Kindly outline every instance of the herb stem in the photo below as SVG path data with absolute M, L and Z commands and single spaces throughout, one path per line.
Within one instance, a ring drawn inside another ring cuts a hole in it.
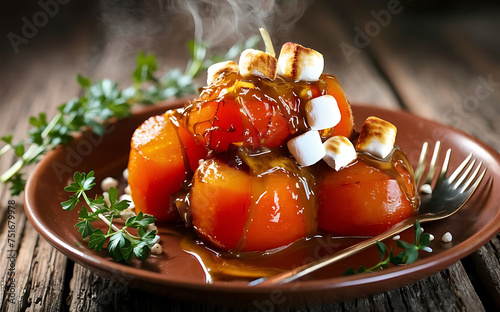
M 109 235 L 112 231 L 113 229 L 116 232 L 121 231 L 119 232 L 123 232 L 124 230 L 124 228 L 120 229 L 117 230 L 117 228 L 113 223 L 113 216 L 111 216 L 109 222 L 108 227 L 109 225 L 108 232 L 107 234 Z
M 106 225 L 108 225 L 110 230 L 112 229 L 117 232 L 121 231 L 118 227 L 113 224 L 103 215 L 99 213 L 98 216 Z M 96 212 L 97 211 L 93 205 L 92 205 L 85 192 L 80 193 L 82 194 L 87 205 L 92 211 L 92 212 Z
M 112 215 L 109 221 L 104 215 L 103 215 L 99 213 L 98 216 L 105 224 L 109 226 L 108 232 L 106 236 L 107 237 L 108 237 L 112 236 L 118 232 L 122 232 L 123 234 L 128 236 L 130 238 L 136 240 L 140 240 L 140 237 L 132 235 L 127 231 L 126 230 L 126 226 L 125 226 L 121 229 L 117 227 L 117 226 L 113 224 L 113 217 Z M 94 206 L 90 201 L 85 192 L 80 193 L 82 194 L 87 205 L 92 211 L 92 212 L 96 212 L 97 210 Z M 112 230 L 116 232 L 112 233 Z
M 23 168 L 27 161 L 29 161 L 32 157 L 33 152 L 35 151 L 38 146 L 38 145 L 34 144 L 30 146 L 30 147 L 21 157 L 18 161 L 11 166 L 0 178 L 2 182 L 6 182 L 10 179 Z
M 2 183 L 4 183 L 9 180 L 18 172 L 22 169 L 25 163 L 24 159 L 21 158 L 16 162 L 6 171 L 1 175 L 0 179 Z
M 205 59 L 207 50 L 205 46 L 201 43 L 193 42 L 192 58 L 191 59 L 185 71 L 185 75 L 186 75 L 193 78 L 197 77 L 203 65 L 203 60 Z
M 1 156 L 11 149 L 12 147 L 12 145 L 10 144 L 8 144 L 4 146 L 0 151 L 0 156 Z
M 37 144 L 32 144 L 28 149 L 22 156 L 21 158 L 24 162 L 28 162 L 34 158 L 37 153 L 34 153 L 41 147 Z
M 44 141 L 44 145 L 32 144 L 16 163 L 13 164 L 8 170 L 4 172 L 0 178 L 3 184 L 4 183 L 12 178 L 16 174 L 28 163 L 34 160 L 39 154 L 44 152 L 48 149 L 50 149 L 49 142 L 46 142 L 49 137 L 50 133 L 59 122 L 62 117 L 62 113 L 60 111 L 51 121 L 45 128 L 41 134 L 41 136 Z M 10 149 L 12 145 L 8 144 L 0 152 L 0 156 L 2 155 Z
M 426 250 L 430 242 L 430 234 L 426 233 L 422 233 L 419 221 L 416 219 L 414 224 L 415 234 L 414 245 L 401 240 L 397 240 L 397 246 L 404 250 L 394 257 L 392 248 L 388 249 L 386 245 L 379 241 L 377 241 L 377 247 L 380 258 L 380 262 L 367 270 L 362 265 L 357 271 L 351 268 L 346 271 L 344 275 L 358 274 L 356 273 L 372 272 L 376 270 L 381 270 L 388 267 L 390 263 L 394 265 L 411 264 L 418 260 L 419 252 L 421 250 Z
M 381 270 L 387 265 L 390 263 L 390 257 L 387 257 L 386 259 L 379 262 L 379 263 L 368 269 L 366 269 L 366 272 L 374 272 L 376 270 Z
M 41 135 L 42 139 L 47 139 L 49 134 L 59 122 L 61 119 L 63 115 L 62 112 L 58 112 L 58 113 L 45 128 L 42 132 Z
M 202 63 L 198 61 L 192 61 L 190 65 L 185 74 L 188 76 L 192 77 L 196 77 L 201 67 Z

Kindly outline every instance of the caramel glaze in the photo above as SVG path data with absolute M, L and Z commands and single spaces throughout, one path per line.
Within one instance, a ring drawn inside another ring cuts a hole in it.
M 202 89 L 199 98 L 189 103 L 186 107 L 184 112 L 186 116 L 185 121 L 188 126 L 190 113 L 199 109 L 205 102 L 213 100 L 220 101 L 224 99 L 229 100 L 237 100 L 241 106 L 242 101 L 255 100 L 259 101 L 266 100 L 271 104 L 275 112 L 283 115 L 288 122 L 288 126 L 291 134 L 300 134 L 308 129 L 305 111 L 305 103 L 314 97 L 327 94 L 328 87 L 326 81 L 329 79 L 337 80 L 334 76 L 326 74 L 322 74 L 318 81 L 313 82 L 295 81 L 278 75 L 274 81 L 256 76 L 242 78 L 238 73 L 232 73 L 222 73 L 213 84 Z M 240 111 L 248 117 L 243 107 Z M 322 131 L 323 135 L 328 135 L 328 131 Z
M 254 278 L 273 275 L 319 258 L 325 255 L 333 253 L 359 241 L 357 237 L 336 237 L 331 234 L 318 231 L 316 223 L 316 177 L 326 170 L 333 170 L 321 162 L 308 168 L 299 166 L 284 146 L 272 150 L 264 147 L 252 148 L 243 147 L 242 144 L 235 143 L 225 153 L 210 152 L 207 158 L 216 157 L 223 159 L 229 164 L 254 176 L 262 177 L 276 171 L 282 171 L 298 179 L 302 182 L 294 187 L 297 194 L 308 197 L 308 205 L 299 212 L 303 214 L 307 229 L 306 236 L 287 246 L 260 252 L 239 252 L 245 243 L 245 233 L 252 221 L 252 211 L 249 211 L 244 233 L 234 251 L 223 251 L 215 249 L 204 243 L 191 231 L 181 239 L 181 248 L 193 255 L 199 260 L 207 275 L 207 282 L 240 278 Z M 307 130 L 304 108 L 306 102 L 313 97 L 326 94 L 327 85 L 324 79 L 336 79 L 335 77 L 323 74 L 318 82 L 293 82 L 279 76 L 273 81 L 256 77 L 243 79 L 236 73 L 225 73 L 217 78 L 215 83 L 203 89 L 199 98 L 186 106 L 183 112 L 177 112 L 173 117 L 176 124 L 183 122 L 188 128 L 189 113 L 198 109 L 205 101 L 228 99 L 259 99 L 265 93 L 266 100 L 272 103 L 274 109 L 285 116 L 288 121 L 289 130 L 293 134 L 299 134 Z M 383 160 L 364 153 L 358 153 L 358 160 L 364 161 L 381 170 L 397 181 L 402 191 L 417 210 L 418 200 L 415 190 L 407 190 L 400 174 L 396 169 L 397 163 L 409 172 L 413 181 L 413 171 L 404 153 L 396 147 L 391 154 Z M 193 173 L 186 161 L 186 180 L 181 190 L 173 196 L 178 209 L 187 226 L 191 226 L 190 209 L 190 195 Z M 348 267 L 355 266 L 357 261 L 351 259 L 347 265 L 339 265 L 335 274 L 340 274 Z M 322 131 L 323 138 L 329 137 L 329 130 Z M 350 140 L 355 140 L 357 135 L 353 134 Z M 367 264 L 363 257 L 363 265 Z
M 248 167 L 250 176 L 259 177 L 260 183 L 252 184 L 252 195 L 257 194 L 254 198 L 259 198 L 263 191 L 259 188 L 266 189 L 266 181 L 264 177 L 269 174 L 279 171 L 283 172 L 289 177 L 294 177 L 299 182 L 294 185 L 290 185 L 290 191 L 302 198 L 307 198 L 306 205 L 298 210 L 297 214 L 302 216 L 305 224 L 306 232 L 306 236 L 312 235 L 317 231 L 316 212 L 315 181 L 314 176 L 305 168 L 300 167 L 283 149 L 275 150 L 262 150 L 257 153 L 248 151 L 247 149 L 239 148 L 237 152 L 239 156 Z M 246 242 L 246 235 L 253 220 L 255 212 L 254 209 L 250 209 L 248 215 L 243 234 L 236 248 L 237 251 L 243 248 Z
M 256 252 L 221 251 L 207 245 L 194 235 L 186 235 L 181 241 L 181 248 L 197 257 L 205 271 L 207 275 L 207 281 L 222 280 L 229 280 L 237 278 L 250 279 L 266 276 L 272 276 L 278 273 L 320 258 L 326 255 L 334 253 L 359 241 L 359 237 L 338 237 L 333 234 L 318 230 L 315 225 L 316 221 L 316 212 L 314 207 L 307 207 L 310 214 L 305 216 L 305 220 L 312 223 L 309 228 L 315 231 L 309 231 L 307 236 L 289 245 L 272 250 Z M 264 174 L 269 173 L 269 170 L 286 170 L 292 174 L 301 176 L 311 197 L 310 203 L 315 203 L 314 194 L 316 185 L 314 176 L 319 176 L 323 170 L 332 170 L 327 165 L 320 163 L 306 168 L 293 165 L 288 161 L 277 160 L 281 157 L 274 158 L 279 151 L 270 151 L 262 155 L 247 155 L 240 159 L 242 170 Z M 420 199 L 415 194 L 415 190 L 407 190 L 402 177 L 396 168 L 397 163 L 410 173 L 413 180 L 413 171 L 404 153 L 397 146 L 386 159 L 381 159 L 365 153 L 358 153 L 358 161 L 364 161 L 383 171 L 391 178 L 397 181 L 403 193 L 412 204 L 416 212 Z M 377 259 L 376 253 L 368 251 L 364 254 L 370 255 L 347 261 L 330 270 L 330 274 L 338 276 L 350 267 L 366 266 L 368 259 Z M 180 210 L 184 212 L 190 206 L 185 203 Z M 184 195 L 182 199 L 188 199 L 189 195 Z M 320 277 L 324 273 L 318 273 Z

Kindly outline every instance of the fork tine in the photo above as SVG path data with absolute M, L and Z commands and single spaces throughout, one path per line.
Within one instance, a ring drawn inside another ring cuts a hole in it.
M 441 184 L 446 178 L 446 174 L 448 170 L 449 163 L 451 156 L 451 149 L 448 149 L 446 153 L 445 158 L 442 165 L 440 174 L 436 184 L 437 185 Z
M 480 169 L 481 169 L 482 164 L 482 160 L 478 165 L 474 172 L 472 174 L 469 178 L 465 183 L 462 188 L 462 192 L 470 186 L 470 185 L 474 180 L 478 174 Z M 484 175 L 486 168 L 481 175 Z
M 457 181 L 453 187 L 453 189 L 457 189 L 463 182 L 467 177 L 471 171 L 475 164 L 476 160 L 477 159 L 473 159 L 470 164 L 465 170 L 461 176 L 459 177 Z
M 426 164 L 426 159 L 428 148 L 428 142 L 424 142 L 422 148 L 417 167 L 414 174 L 415 178 L 416 185 L 418 186 L 422 177 Z
M 472 152 L 457 168 L 450 176 L 448 179 L 450 184 L 454 182 L 455 179 L 459 176 L 470 161 L 472 158 Z
M 487 170 L 487 168 L 485 168 L 475 182 L 471 187 L 469 190 L 472 192 L 474 192 L 477 188 L 480 183 L 484 177 Z
M 441 144 L 438 140 L 435 144 L 433 155 L 431 160 L 428 173 L 425 182 L 424 180 L 424 184 L 431 184 L 434 177 L 435 171 L 436 173 L 436 166 L 440 151 Z

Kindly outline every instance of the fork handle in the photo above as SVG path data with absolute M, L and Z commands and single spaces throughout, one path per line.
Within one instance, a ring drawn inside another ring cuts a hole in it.
M 369 238 L 333 254 L 311 262 L 301 266 L 268 278 L 263 278 L 255 280 L 249 283 L 250 286 L 268 286 L 282 284 L 290 282 L 308 274 L 319 269 L 358 253 L 376 244 L 377 241 L 382 241 L 403 231 L 413 226 L 416 218 L 414 217 L 399 222 L 388 230 L 376 236 Z

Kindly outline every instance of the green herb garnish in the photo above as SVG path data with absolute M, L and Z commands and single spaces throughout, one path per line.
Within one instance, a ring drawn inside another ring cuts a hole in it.
M 413 244 L 400 240 L 397 241 L 397 246 L 405 250 L 394 257 L 392 249 L 388 249 L 386 245 L 379 241 L 377 243 L 377 248 L 381 261 L 372 267 L 367 269 L 361 266 L 357 271 L 351 268 L 346 271 L 343 275 L 350 275 L 367 272 L 372 272 L 388 268 L 390 264 L 396 265 L 409 264 L 413 263 L 418 260 L 420 250 L 425 250 L 429 251 L 430 234 L 426 233 L 422 233 L 420 225 L 417 219 L 414 224 L 415 232 L 415 238 Z
M 242 44 L 237 44 L 230 48 L 224 56 L 214 55 L 207 59 L 207 46 L 193 41 L 189 43 L 191 58 L 184 72 L 177 69 L 171 70 L 162 76 L 158 76 L 157 71 L 158 67 L 156 57 L 152 54 L 139 53 L 136 67 L 132 74 L 134 85 L 128 88 L 121 90 L 116 82 L 106 79 L 93 83 L 91 79 L 78 75 L 77 80 L 83 91 L 83 95 L 59 106 L 57 114 L 49 121 L 45 112 L 30 118 L 30 123 L 32 127 L 28 132 L 29 138 L 25 141 L 13 142 L 12 134 L 0 138 L 5 144 L 0 150 L 0 157 L 13 149 L 16 159 L 15 163 L 5 172 L 0 177 L 1 182 L 10 184 L 10 191 L 12 196 L 19 195 L 24 189 L 26 181 L 23 176 L 22 171 L 25 167 L 38 162 L 44 154 L 58 146 L 66 144 L 74 139 L 72 134 L 84 130 L 90 130 L 101 137 L 105 132 L 105 124 L 114 119 L 121 119 L 130 115 L 132 106 L 136 104 L 150 105 L 174 97 L 181 97 L 198 92 L 192 80 L 198 76 L 212 64 L 220 61 L 233 59 L 244 49 L 254 47 L 258 42 L 260 37 L 254 36 Z
M 142 212 L 135 216 L 130 217 L 126 220 L 124 225 L 120 228 L 113 224 L 113 219 L 120 218 L 121 212 L 130 207 L 127 200 L 118 201 L 118 190 L 115 188 L 110 188 L 109 193 L 109 206 L 106 202 L 103 195 L 95 199 L 89 198 L 86 192 L 91 190 L 95 183 L 94 171 L 87 173 L 74 172 L 74 182 L 70 183 L 65 189 L 65 191 L 72 193 L 69 200 L 61 203 L 63 209 L 69 211 L 73 210 L 80 202 L 83 197 L 85 203 L 82 207 L 79 214 L 79 221 L 75 226 L 84 239 L 88 237 L 89 248 L 100 251 L 108 240 L 107 247 L 109 255 L 116 261 L 130 262 L 134 256 L 140 260 L 148 259 L 152 247 L 160 240 L 155 230 L 149 230 L 147 225 L 152 225 L 157 220 L 152 216 L 143 214 Z M 106 234 L 100 229 L 95 229 L 92 223 L 99 220 L 109 225 Z M 126 230 L 132 228 L 137 229 L 137 236 Z
M 12 148 L 18 160 L 0 177 L 2 183 L 10 182 L 11 186 L 10 190 L 12 195 L 18 195 L 24 188 L 25 182 L 20 171 L 25 167 L 38 162 L 45 153 L 59 145 L 68 143 L 73 140 L 72 133 L 88 128 L 98 135 L 103 135 L 105 131 L 104 122 L 114 118 L 124 118 L 130 114 L 129 96 L 119 90 L 117 84 L 108 80 L 103 80 L 93 85 L 90 80 L 79 75 L 77 79 L 79 83 L 85 91 L 84 95 L 59 106 L 58 112 L 52 120 L 48 121 L 45 113 L 30 117 L 29 121 L 32 128 L 28 131 L 29 137 L 28 142 L 13 143 L 11 134 L 0 139 L 6 143 L 0 152 L 0 157 Z

